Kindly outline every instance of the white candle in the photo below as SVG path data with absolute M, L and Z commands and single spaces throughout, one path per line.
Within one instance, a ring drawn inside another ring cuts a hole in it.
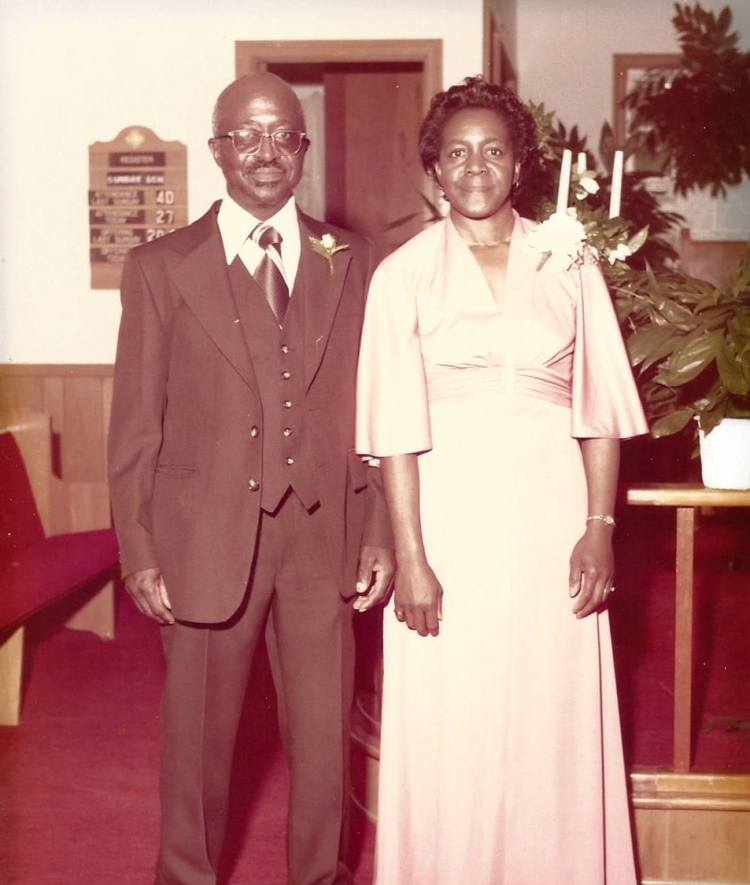
M 563 153 L 557 202 L 556 213 L 565 213 L 567 207 L 571 173 L 572 153 L 569 149 L 565 149 Z
M 610 204 L 609 213 L 609 218 L 613 218 L 619 216 L 620 212 L 622 185 L 623 163 L 623 150 L 616 150 L 614 156 Z
M 583 174 L 587 168 L 587 162 L 586 151 L 578 152 L 577 163 L 577 171 L 579 175 Z

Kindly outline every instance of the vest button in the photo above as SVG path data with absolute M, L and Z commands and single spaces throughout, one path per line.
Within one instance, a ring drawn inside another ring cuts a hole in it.
M 257 438 L 259 435 L 259 429 L 257 426 L 253 425 L 250 430 L 250 436 L 253 438 Z
M 284 354 L 288 354 L 289 352 L 289 348 L 288 346 L 284 344 L 285 345 L 281 345 L 281 352 Z
M 292 429 L 287 427 L 283 431 L 284 438 L 285 437 L 290 437 L 293 433 Z
M 287 371 L 285 371 L 281 373 L 281 378 L 284 380 L 289 380 L 291 377 L 291 373 Z
M 287 400 L 283 401 L 283 407 L 289 410 L 292 406 L 292 401 L 290 400 Z
M 290 456 L 285 459 L 286 464 L 291 466 L 292 465 L 294 464 L 294 458 Z
M 260 483 L 254 479 L 250 479 L 248 482 L 248 489 L 251 491 L 258 491 L 260 487 Z

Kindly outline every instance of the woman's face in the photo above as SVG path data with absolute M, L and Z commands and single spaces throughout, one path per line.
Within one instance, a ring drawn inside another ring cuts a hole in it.
M 497 112 L 483 108 L 467 108 L 456 113 L 447 122 L 443 130 L 439 159 L 435 166 L 437 178 L 453 211 L 472 219 L 488 218 L 509 207 L 514 177 L 518 171 L 518 165 L 515 161 L 510 134 L 503 118 Z

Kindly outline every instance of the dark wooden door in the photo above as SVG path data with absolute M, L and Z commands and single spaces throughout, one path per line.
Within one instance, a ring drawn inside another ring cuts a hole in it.
M 401 69 L 356 69 L 332 72 L 324 74 L 326 134 L 326 215 L 328 220 L 367 235 L 375 244 L 378 257 L 383 257 L 422 228 L 425 204 L 419 193 L 424 193 L 426 185 L 417 150 L 418 131 L 422 116 L 422 71 L 415 64 Z M 406 223 L 393 227 L 393 222 L 416 215 Z

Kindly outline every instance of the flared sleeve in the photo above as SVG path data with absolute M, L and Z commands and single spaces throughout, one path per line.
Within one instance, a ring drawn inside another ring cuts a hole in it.
M 586 263 L 579 268 L 579 290 L 576 308 L 576 338 L 573 362 L 572 397 L 572 436 L 579 438 L 628 438 L 649 432 L 648 427 L 610 295 L 600 268 L 597 264 Z
M 408 256 L 411 250 L 402 250 L 390 256 L 377 268 L 370 285 L 362 335 L 357 386 L 356 448 L 359 454 L 376 457 L 422 452 L 431 449 L 431 436 L 425 371 L 419 335 L 416 283 Z

